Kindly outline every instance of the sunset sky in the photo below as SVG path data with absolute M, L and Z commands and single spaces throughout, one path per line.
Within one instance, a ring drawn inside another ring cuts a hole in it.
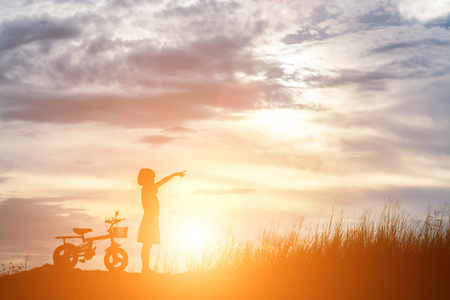
M 262 1 L 154 1 L 134 0 L 96 1 L 0 0 L 0 260 L 9 262 L 30 254 L 30 266 L 52 263 L 51 252 L 59 243 L 53 236 L 71 233 L 72 227 L 93 227 L 98 234 L 104 233 L 103 220 L 118 210 L 129 228 L 129 238 L 121 241 L 130 256 L 130 265 L 140 271 L 139 248 L 136 238 L 142 211 L 137 175 L 140 168 L 153 168 L 157 180 L 174 172 L 187 170 L 185 178 L 175 178 L 160 188 L 162 250 L 172 253 L 183 251 L 191 241 L 203 241 L 219 236 L 234 219 L 235 233 L 242 240 L 257 238 L 259 229 L 274 222 L 289 222 L 295 213 L 316 220 L 321 211 L 328 213 L 336 196 L 349 218 L 369 208 L 379 211 L 389 199 L 401 201 L 404 208 L 421 218 L 429 205 L 437 209 L 450 199 L 450 0 L 404 0 L 380 1 L 347 0 Z M 81 268 L 102 268 L 103 251 L 99 251 L 91 265 L 76 265 Z

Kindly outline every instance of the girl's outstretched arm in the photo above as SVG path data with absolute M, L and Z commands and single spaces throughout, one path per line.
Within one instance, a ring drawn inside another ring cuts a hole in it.
M 171 179 L 176 176 L 184 177 L 185 175 L 186 169 L 185 171 L 174 173 L 162 179 L 156 183 L 156 187 L 159 187 Z

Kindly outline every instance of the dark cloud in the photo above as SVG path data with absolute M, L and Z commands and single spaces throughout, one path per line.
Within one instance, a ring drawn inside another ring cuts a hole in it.
M 196 2 L 185 5 L 170 4 L 164 8 L 164 9 L 157 13 L 157 15 L 165 19 L 170 18 L 177 18 L 198 20 L 202 19 L 206 16 L 213 15 L 217 13 L 230 12 L 236 11 L 242 5 L 236 1 L 230 1 L 224 2 L 212 0 L 201 0 Z
M 107 123 L 118 126 L 133 127 L 166 127 L 171 124 L 193 119 L 201 119 L 214 116 L 214 112 L 207 107 L 198 105 L 195 101 L 203 95 L 194 93 L 175 93 L 162 96 L 132 97 L 109 95 L 68 95 L 57 97 L 53 94 L 27 95 L 8 95 L 8 100 L 2 101 L 2 108 L 0 116 L 3 120 L 21 120 L 33 122 L 56 123 L 68 123 L 93 122 Z M 208 101 L 202 96 L 203 101 Z
M 136 46 L 127 58 L 131 65 L 130 67 L 139 69 L 146 72 L 161 76 L 174 75 L 202 74 L 203 71 L 209 74 L 214 74 L 220 78 L 225 76 L 229 78 L 234 71 L 242 71 L 253 75 L 258 69 L 258 64 L 263 64 L 252 58 L 250 53 L 246 52 L 249 41 L 247 38 L 230 38 L 223 36 L 217 36 L 210 39 L 200 39 L 182 47 L 169 47 L 157 48 L 151 45 L 145 45 L 140 49 Z
M 181 83 L 177 85 L 180 91 L 168 91 L 160 94 L 120 96 L 105 93 L 101 95 L 95 94 L 82 94 L 41 92 L 27 93 L 16 91 L 8 91 L 0 92 L 0 99 L 1 107 L 0 116 L 4 121 L 17 120 L 51 123 L 65 123 L 98 122 L 127 127 L 165 127 L 191 120 L 205 119 L 217 116 L 220 112 L 215 109 L 220 108 L 230 111 L 242 111 L 254 109 L 261 105 L 261 101 L 264 97 L 261 93 L 262 88 L 257 85 L 231 81 L 220 84 L 214 83 Z
M 355 69 L 330 69 L 323 73 L 319 70 L 311 72 L 307 75 L 295 75 L 300 80 L 307 84 L 311 88 L 320 88 L 333 87 L 356 84 L 361 91 L 385 91 L 390 84 L 394 81 L 407 79 L 424 78 L 438 78 L 446 75 L 450 69 L 450 65 L 446 64 L 438 64 L 427 56 L 418 54 L 418 55 L 392 61 L 378 66 L 369 66 L 365 69 L 361 68 Z
M 322 31 L 314 31 L 314 33 L 310 33 L 312 32 L 311 28 L 310 29 L 298 31 L 294 34 L 289 34 L 282 39 L 281 41 L 286 44 L 288 45 L 295 44 L 300 44 L 304 42 L 311 41 L 317 41 L 324 40 L 330 37 L 331 36 Z
M 428 28 L 437 27 L 439 27 L 444 28 L 448 30 L 450 27 L 450 16 L 447 16 L 447 17 L 435 19 L 431 21 L 424 25 Z
M 233 112 L 240 112 L 265 107 L 264 103 L 274 102 L 277 107 L 294 107 L 298 109 L 317 109 L 292 103 L 293 93 L 279 81 L 287 75 L 277 61 L 268 62 L 254 52 L 255 41 L 267 30 L 268 22 L 259 18 L 262 12 L 260 8 L 233 1 L 227 2 L 209 0 L 187 5 L 171 3 L 163 4 L 148 16 L 155 18 L 151 21 L 138 14 L 142 1 L 118 1 L 106 4 L 104 14 L 84 11 L 64 19 L 46 15 L 38 17 L 17 18 L 3 24 L 3 49 L 20 48 L 20 51 L 9 52 L 0 58 L 0 81 L 5 87 L 0 95 L 1 117 L 4 121 L 21 120 L 34 122 L 61 123 L 97 122 L 129 127 L 165 127 L 191 120 L 205 119 Z M 131 25 L 131 29 L 146 31 L 161 38 L 138 37 L 127 40 L 114 34 L 115 30 L 126 24 Z M 38 47 L 23 47 L 28 44 L 46 39 L 61 40 L 67 42 Z M 235 79 L 237 73 L 263 78 L 245 82 Z M 101 89 L 110 91 L 102 95 L 85 91 L 85 87 L 96 90 Z M 136 18 L 126 21 L 121 17 L 135 11 Z M 114 10 L 115 6 L 121 6 L 121 10 Z M 76 38 L 76 43 L 67 40 Z M 113 94 L 110 90 L 122 91 Z M 15 32 L 24 33 L 16 36 Z M 137 89 L 144 92 L 135 93 Z
M 250 75 L 263 71 L 266 66 L 253 57 L 251 48 L 256 29 L 249 29 L 256 20 L 248 20 L 248 24 L 241 24 L 242 19 L 231 12 L 236 9 L 242 9 L 238 3 L 215 1 L 203 1 L 187 6 L 176 4 L 168 4 L 143 18 L 137 6 L 143 1 L 131 1 L 130 6 L 117 11 L 113 7 L 121 3 L 109 3 L 102 14 L 84 12 L 65 19 L 47 18 L 41 17 L 43 23 L 56 23 L 64 29 L 82 25 L 83 31 L 77 37 L 77 43 L 68 43 L 43 49 L 28 49 L 10 54 L 0 60 L 0 80 L 12 86 L 26 86 L 35 76 L 39 78 L 38 83 L 63 91 L 81 85 L 118 86 L 123 89 L 139 87 L 166 87 L 170 89 L 183 89 L 183 85 L 196 82 L 223 84 L 232 78 L 237 70 Z M 16 31 L 16 26 L 34 32 L 33 36 L 49 36 L 41 25 L 34 28 L 23 17 L 4 24 L 4 32 Z M 123 39 L 115 34 L 116 29 L 131 25 L 130 31 L 137 30 L 145 35 L 132 39 Z M 190 24 L 185 23 L 194 20 L 194 16 L 186 13 L 185 9 L 199 12 L 199 20 Z M 197 32 L 207 28 L 211 30 L 210 34 L 201 34 Z M 134 15 L 135 17 L 124 21 L 124 16 Z M 220 27 L 215 29 L 209 28 L 215 24 Z M 167 20 L 174 14 L 177 18 Z M 28 88 L 36 89 L 36 85 Z M 156 37 L 148 38 L 149 34 Z M 222 20 L 220 24 L 215 21 Z M 242 30 L 241 26 L 247 27 Z
M 265 13 L 260 9 L 258 5 L 250 4 L 239 1 L 200 0 L 182 5 L 170 2 L 162 9 L 155 14 L 159 22 L 158 28 L 171 35 L 178 36 L 185 40 L 197 39 L 200 36 L 209 38 L 221 34 L 231 37 L 243 36 L 247 36 L 255 39 L 264 33 L 268 26 L 266 19 L 260 16 Z
M 387 80 L 398 79 L 400 76 L 394 72 L 390 71 L 385 68 L 379 68 L 376 70 L 365 70 L 367 71 L 344 69 L 338 70 L 334 70 L 325 74 L 318 73 L 304 76 L 302 80 L 313 88 L 318 88 L 333 87 L 354 84 L 358 84 L 362 90 L 382 91 L 386 89 Z
M 383 64 L 374 64 L 370 62 L 361 63 L 360 67 L 352 68 L 332 68 L 324 69 L 305 68 L 288 74 L 281 71 L 280 77 L 287 81 L 296 82 L 301 82 L 307 85 L 307 89 L 316 88 L 325 88 L 349 85 L 356 85 L 360 91 L 369 91 L 376 92 L 385 91 L 392 82 L 397 82 L 400 80 L 422 78 L 439 78 L 446 75 L 450 69 L 450 65 L 446 63 L 442 63 L 430 56 L 432 52 L 441 52 L 434 47 L 431 52 L 425 51 L 421 51 L 413 53 L 409 53 L 398 58 L 386 59 Z M 301 95 L 302 89 L 298 87 L 291 89 L 283 99 L 289 99 L 293 94 Z M 434 41 L 429 43 L 437 43 L 442 46 L 446 41 L 432 40 Z M 281 106 L 291 106 L 294 104 L 286 100 Z M 272 97 L 271 105 L 276 106 L 276 97 Z M 277 90 L 275 86 L 269 86 L 271 93 Z M 318 103 L 315 110 L 324 110 Z M 287 91 L 291 88 L 284 86 L 280 89 Z M 372 51 L 370 55 L 376 55 Z
M 379 3 L 377 7 L 361 15 L 356 17 L 357 22 L 365 25 L 364 28 L 369 29 L 373 29 L 381 27 L 390 26 L 399 26 L 405 23 L 402 20 L 401 16 L 398 12 L 398 10 L 389 4 L 385 4 Z
M 327 5 L 317 5 L 314 9 L 311 15 L 308 19 L 303 21 L 300 26 L 302 28 L 293 33 L 286 35 L 281 41 L 286 44 L 300 44 L 304 42 L 316 41 L 320 41 L 335 36 L 335 34 L 329 34 L 326 29 L 317 25 L 327 20 L 334 19 L 335 21 L 339 14 L 335 12 L 330 12 L 330 7 L 327 7 Z
M 76 22 L 69 21 L 49 16 L 43 16 L 39 17 L 32 17 L 15 19 L 11 21 L 0 24 L 0 52 L 11 49 L 34 42 L 41 41 L 50 41 L 75 38 L 81 35 L 81 30 Z
M 352 7 L 347 7 L 343 5 L 339 7 L 330 2 L 326 4 L 320 4 L 314 7 L 312 14 L 306 19 L 301 21 L 299 25 L 300 29 L 293 33 L 286 35 L 281 41 L 286 44 L 300 44 L 306 42 L 320 41 L 339 36 L 348 33 L 352 33 L 367 30 L 372 30 L 384 27 L 400 26 L 404 24 L 396 8 L 388 3 L 367 4 L 364 8 L 354 12 Z M 346 7 L 351 11 L 345 11 Z M 334 21 L 328 24 L 326 23 L 330 21 Z
M 237 71 L 251 76 L 265 72 L 269 66 L 261 60 L 253 57 L 250 38 L 245 34 L 231 37 L 219 34 L 208 38 L 199 37 L 193 41 L 178 45 L 157 46 L 154 40 L 146 39 L 128 41 L 106 35 L 101 31 L 96 37 L 82 35 L 78 44 L 59 45 L 51 51 L 45 51 L 41 49 L 29 49 L 27 53 L 19 51 L 0 58 L 0 81 L 11 88 L 2 90 L 0 102 L 2 108 L 1 117 L 5 120 L 23 120 L 37 122 L 75 123 L 80 122 L 100 122 L 129 127 L 166 126 L 174 122 L 181 123 L 187 120 L 208 118 L 217 113 L 212 110 L 218 107 L 231 112 L 258 108 L 262 99 L 270 100 L 271 80 L 251 83 L 238 82 L 234 78 Z M 116 86 L 123 90 L 140 88 L 151 89 L 148 93 L 132 93 L 128 96 L 109 93 L 101 96 L 82 92 L 74 92 L 78 86 L 101 86 L 105 89 Z M 39 86 L 29 86 L 28 82 L 37 80 L 47 87 L 45 92 Z M 89 19 L 89 15 L 83 15 L 76 20 L 87 19 L 87 23 L 97 22 L 97 18 Z M 44 36 L 45 29 L 37 27 L 35 36 Z
M 415 41 L 395 42 L 386 44 L 386 45 L 378 47 L 372 50 L 372 53 L 377 53 L 390 52 L 394 50 L 401 49 L 405 49 L 417 47 L 422 46 L 448 46 L 449 42 L 444 40 L 434 39 L 422 39 L 424 40 Z

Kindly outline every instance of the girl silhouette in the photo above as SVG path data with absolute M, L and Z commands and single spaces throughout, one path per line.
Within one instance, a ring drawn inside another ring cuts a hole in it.
M 149 257 L 152 244 L 160 244 L 159 215 L 160 212 L 159 203 L 157 196 L 158 188 L 163 184 L 167 182 L 171 179 L 176 176 L 184 177 L 186 171 L 175 173 L 162 179 L 156 183 L 154 182 L 155 174 L 151 169 L 145 168 L 139 171 L 138 178 L 138 184 L 142 186 L 141 193 L 141 197 L 144 214 L 139 229 L 138 237 L 137 241 L 143 244 L 141 252 L 142 266 L 142 273 L 146 273 L 150 272 L 149 263 Z

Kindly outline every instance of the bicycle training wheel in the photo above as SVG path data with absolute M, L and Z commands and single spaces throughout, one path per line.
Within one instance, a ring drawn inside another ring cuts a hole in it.
M 65 268 L 71 268 L 75 266 L 77 264 L 78 260 L 78 253 L 77 248 L 74 244 L 67 243 L 57 247 L 53 253 L 53 258 L 54 266 Z
M 126 252 L 126 251 L 121 248 L 116 248 L 110 250 L 105 253 L 104 262 L 104 263 L 106 267 L 109 271 L 123 271 L 127 265 L 128 263 L 128 256 Z

